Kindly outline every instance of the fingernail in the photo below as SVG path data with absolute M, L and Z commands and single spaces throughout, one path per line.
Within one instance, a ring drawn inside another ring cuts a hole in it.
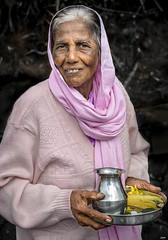
M 103 193 L 99 193 L 98 192 L 97 197 L 101 197 L 105 195 Z
M 111 223 L 112 221 L 112 219 L 111 218 L 107 218 L 106 221 L 107 223 Z
M 160 187 L 156 187 L 155 190 L 155 191 L 160 192 L 161 192 L 161 188 Z

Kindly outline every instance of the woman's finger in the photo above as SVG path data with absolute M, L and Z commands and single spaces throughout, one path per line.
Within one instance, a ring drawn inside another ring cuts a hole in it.
M 112 220 L 109 216 L 99 212 L 91 208 L 89 208 L 86 204 L 82 206 L 81 205 L 80 211 L 85 215 L 93 219 L 95 219 L 107 222 L 108 223 L 112 222 Z M 97 193 L 96 191 L 83 191 L 81 194 L 81 196 L 85 203 L 85 199 L 94 200 L 98 200 L 103 198 L 104 196 L 105 195 L 101 193 Z
M 158 193 L 161 192 L 161 188 L 153 185 L 144 180 L 140 182 L 141 189 L 148 190 L 149 191 Z
M 101 223 L 95 221 L 94 219 L 90 218 L 89 217 L 82 214 L 81 213 L 78 217 L 78 223 L 82 226 L 89 226 L 96 230 L 97 230 L 107 227 L 107 226 Z
M 107 223 L 111 223 L 112 221 L 112 219 L 107 215 L 101 213 L 95 210 L 88 206 L 88 201 L 97 200 L 102 198 L 105 196 L 102 194 L 97 194 L 97 192 L 93 191 L 77 190 L 73 190 L 75 191 L 72 191 L 70 200 L 71 202 L 71 209 L 73 214 L 81 226 L 89 226 L 95 229 L 105 228 L 104 227 L 106 226 L 102 224 L 95 221 L 97 220 L 102 221 Z
M 159 196 L 160 195 L 167 200 L 167 196 L 162 192 L 159 192 Z
M 140 189 L 141 189 L 149 191 L 158 193 L 161 192 L 161 188 L 153 185 L 148 182 L 145 180 L 138 179 L 131 177 L 129 177 L 126 181 L 126 185 L 130 185 L 135 186 L 135 184 L 137 188 Z
M 82 191 L 81 193 L 81 197 L 84 199 L 99 200 L 103 198 L 104 196 L 104 194 L 103 193 L 99 193 L 95 191 L 89 191 L 85 190 L 87 191 Z
M 80 209 L 83 214 L 83 215 L 87 216 L 91 219 L 95 219 L 109 223 L 113 222 L 112 221 L 112 218 L 107 215 L 104 214 L 98 211 L 88 207 L 84 206 Z

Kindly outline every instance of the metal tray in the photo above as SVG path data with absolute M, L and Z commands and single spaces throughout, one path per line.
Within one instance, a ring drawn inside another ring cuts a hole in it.
M 128 214 L 111 214 L 105 213 L 108 215 L 113 219 L 112 223 L 109 224 L 103 221 L 101 221 L 95 220 L 102 223 L 105 225 L 123 225 L 127 226 L 132 225 L 140 225 L 151 222 L 156 221 L 162 216 L 163 207 L 164 207 L 167 201 L 164 197 L 162 197 L 164 204 L 164 205 L 156 210 L 152 210 L 148 209 L 147 212 L 134 213 Z

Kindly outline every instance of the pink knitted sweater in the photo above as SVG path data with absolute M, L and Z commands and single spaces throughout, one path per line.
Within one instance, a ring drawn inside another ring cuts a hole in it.
M 48 79 L 31 88 L 19 98 L 15 104 L 7 125 L 0 147 L 0 214 L 9 221 L 17 226 L 17 240 L 69 240 L 95 240 L 99 239 L 98 232 L 88 227 L 82 227 L 78 224 L 73 215 L 70 208 L 70 194 L 73 189 L 84 189 L 93 190 L 95 186 L 94 177 L 93 146 L 87 137 L 80 128 L 77 120 L 64 109 L 52 94 L 49 88 Z M 126 172 L 125 177 L 132 176 L 138 178 L 149 180 L 148 173 L 148 165 L 147 156 L 149 145 L 141 136 L 138 131 L 135 113 L 132 105 L 126 92 L 123 90 L 125 95 L 127 106 L 127 119 L 120 136 Z

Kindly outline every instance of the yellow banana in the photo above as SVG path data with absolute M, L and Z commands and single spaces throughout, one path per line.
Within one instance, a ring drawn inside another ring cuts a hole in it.
M 162 197 L 153 193 L 148 192 L 141 190 L 140 190 L 135 186 L 125 186 L 131 190 L 127 192 L 127 194 L 128 198 L 127 203 L 129 206 L 133 206 L 135 207 L 144 209 L 149 208 L 158 209 L 158 204 L 163 203 L 163 201 Z
M 133 186 L 128 186 L 128 185 L 125 187 L 130 189 L 131 190 L 127 193 L 130 194 L 143 194 L 143 190 L 139 190 L 136 186 L 137 185 Z
M 157 205 L 160 203 L 163 203 L 163 200 L 157 196 L 153 195 L 134 194 L 128 194 L 128 198 L 127 203 L 128 205 L 137 207 L 145 209 L 145 208 L 149 208 L 158 209 Z

